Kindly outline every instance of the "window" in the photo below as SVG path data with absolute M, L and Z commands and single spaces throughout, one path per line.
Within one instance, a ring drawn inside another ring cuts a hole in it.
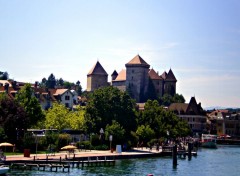
M 65 96 L 65 100 L 70 100 L 70 96 Z
M 134 73 L 134 70 L 132 70 L 132 73 Z
M 68 109 L 69 106 L 69 103 L 65 103 L 65 105 Z

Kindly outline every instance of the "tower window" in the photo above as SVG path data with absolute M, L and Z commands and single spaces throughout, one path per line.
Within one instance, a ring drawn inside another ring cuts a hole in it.
M 132 70 L 132 73 L 134 73 L 134 70 Z

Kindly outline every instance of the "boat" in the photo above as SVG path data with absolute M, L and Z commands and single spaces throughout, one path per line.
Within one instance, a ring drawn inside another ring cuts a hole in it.
M 201 147 L 208 148 L 215 148 L 216 150 L 217 146 L 216 139 L 217 139 L 217 135 L 207 134 L 202 134 L 201 143 Z
M 0 175 L 5 174 L 9 171 L 9 167 L 7 166 L 2 165 L 1 167 L 0 165 Z

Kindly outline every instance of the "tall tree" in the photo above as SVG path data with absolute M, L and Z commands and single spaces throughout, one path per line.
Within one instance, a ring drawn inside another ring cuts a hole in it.
M 172 103 L 185 103 L 185 99 L 182 94 L 177 94 L 177 93 L 173 96 L 172 96 L 168 94 L 164 94 L 163 97 L 160 98 L 160 104 L 166 106 L 168 106 Z
M 75 111 L 71 111 L 62 104 L 58 103 L 54 103 L 52 107 L 53 108 L 48 109 L 46 113 L 46 119 L 45 124 L 46 128 L 54 128 L 60 130 L 67 129 L 65 128 L 76 130 L 81 130 L 85 131 L 86 130 L 85 119 L 84 120 L 85 109 L 79 106 L 80 107 L 77 107 Z
M 65 81 L 64 84 L 64 88 L 68 89 L 72 89 L 72 88 L 74 85 L 75 84 L 67 81 Z
M 34 95 L 34 93 L 33 89 L 32 89 L 30 84 L 25 84 L 23 88 L 21 88 L 21 89 L 16 96 L 16 100 L 20 103 L 22 107 L 24 107 L 26 113 L 29 119 L 29 127 L 34 127 L 38 122 L 43 120 L 45 116 L 44 115 L 43 111 L 40 104 L 37 99 Z
M 61 77 L 58 81 L 58 85 L 60 86 L 64 86 L 64 81 Z
M 135 131 L 136 124 L 135 119 L 135 109 L 136 105 L 134 101 L 131 99 L 129 95 L 124 92 L 122 92 L 118 89 L 111 86 L 110 86 L 108 87 L 107 87 L 95 90 L 91 95 L 86 107 L 86 116 L 87 124 L 89 124 L 88 128 L 89 132 L 99 132 L 100 128 L 105 128 L 107 124 L 111 124 L 113 119 L 117 122 L 126 130 L 126 134 L 130 134 L 130 131 Z
M 0 125 L 2 136 L 6 135 L 7 138 L 9 142 L 11 142 L 16 143 L 18 139 L 19 139 L 22 137 L 23 133 L 23 131 L 27 129 L 29 122 L 28 116 L 27 115 L 24 109 L 18 102 L 13 99 L 12 99 L 5 95 L 7 94 L 0 94 Z
M 51 89 L 55 88 L 56 84 L 56 80 L 54 75 L 52 74 L 54 73 L 51 73 L 46 82 L 46 87 Z
M 1 72 L 0 70 L 0 80 L 8 80 L 9 78 L 9 74 L 6 72 Z
M 190 129 L 187 123 L 188 122 L 183 121 L 177 116 L 173 113 L 164 109 L 160 106 L 156 100 L 152 101 L 153 100 L 148 100 L 145 105 L 144 110 L 144 111 L 140 113 L 137 120 L 138 124 L 138 127 L 142 126 L 143 124 L 146 128 L 147 124 L 153 130 L 156 135 L 155 137 L 158 138 L 163 136 L 166 137 L 168 136 L 167 134 L 169 133 L 169 137 L 173 137 L 174 138 L 180 136 L 186 136 L 190 133 Z
M 81 94 L 82 96 L 82 85 L 81 87 L 80 82 L 79 79 L 76 83 L 76 91 L 80 97 Z

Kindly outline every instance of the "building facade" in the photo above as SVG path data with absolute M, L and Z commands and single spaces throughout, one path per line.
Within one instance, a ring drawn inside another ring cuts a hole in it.
M 123 91 L 127 91 L 131 97 L 135 99 L 138 102 L 144 102 L 148 99 L 155 99 L 161 97 L 165 94 L 169 94 L 173 96 L 176 92 L 176 84 L 177 80 L 174 75 L 171 69 L 167 72 L 165 72 L 160 76 L 154 69 L 150 69 L 150 65 L 140 56 L 138 55 L 125 64 L 125 68 L 118 73 L 117 73 L 115 69 L 111 76 L 113 78 L 109 84 L 107 81 L 107 74 L 99 62 L 92 68 L 87 76 L 87 91 L 92 91 L 100 87 L 111 85 L 118 88 Z
M 174 112 L 178 117 L 187 122 L 189 126 L 192 130 L 193 134 L 202 134 L 206 129 L 207 121 L 207 117 L 205 112 L 201 106 L 201 103 L 197 104 L 195 97 L 192 97 L 189 103 L 173 103 L 170 105 L 168 109 Z

